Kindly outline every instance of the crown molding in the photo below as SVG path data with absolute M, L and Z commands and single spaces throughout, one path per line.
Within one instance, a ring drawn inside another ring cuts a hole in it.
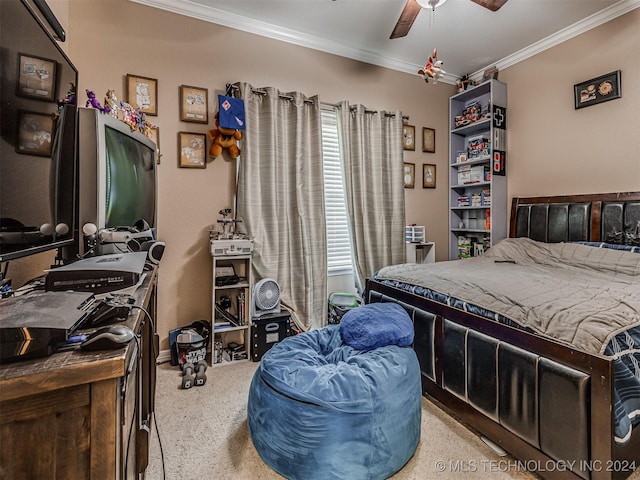
M 327 39 L 307 34 L 228 12 L 212 7 L 206 7 L 187 0 L 130 0 L 130 1 L 217 24 L 273 39 L 278 40 L 348 58 L 384 67 L 409 73 L 416 73 L 421 66 L 366 50 L 353 48 L 344 45 Z
M 212 7 L 197 4 L 189 0 L 129 0 L 133 2 L 175 13 L 273 39 L 363 62 L 415 75 L 422 66 L 370 51 L 348 47 L 342 44 L 318 37 L 228 12 Z M 640 0 L 621 0 L 611 6 L 519 51 L 504 58 L 487 67 L 495 65 L 498 69 L 502 70 L 609 21 L 634 9 L 640 7 Z M 446 73 L 440 82 L 454 85 L 458 77 Z M 475 79 L 482 76 L 485 69 L 472 73 L 471 78 Z
M 485 66 L 486 68 L 473 73 L 470 77 L 475 80 L 482 77 L 485 69 L 495 65 L 499 70 L 503 70 L 509 67 L 566 41 L 610 21 L 635 9 L 640 7 L 640 0 L 621 0 L 615 4 L 551 35 L 500 60 L 494 64 Z

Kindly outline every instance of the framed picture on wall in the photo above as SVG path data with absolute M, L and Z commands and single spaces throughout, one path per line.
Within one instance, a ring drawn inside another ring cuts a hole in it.
M 621 97 L 621 71 L 618 70 L 584 82 L 574 85 L 574 103 L 575 109 L 581 108 L 619 98 Z
M 206 135 L 192 132 L 179 132 L 178 144 L 179 150 L 178 155 L 179 163 L 179 167 L 184 168 L 206 168 Z
M 431 128 L 423 127 L 423 152 L 431 153 L 435 153 L 435 129 Z
M 208 90 L 205 88 L 196 87 L 185 85 L 180 85 L 180 121 L 199 123 L 208 123 Z
M 423 164 L 423 188 L 436 188 L 436 164 Z
M 56 61 L 28 54 L 18 53 L 18 60 L 17 87 L 16 92 L 17 96 L 53 102 L 55 98 L 56 88 L 56 69 L 57 65 Z
M 51 156 L 56 121 L 54 115 L 20 110 L 18 112 L 18 136 L 16 144 L 16 152 L 22 154 L 49 157 Z
M 404 180 L 404 188 L 414 188 L 415 180 L 415 164 L 406 162 L 404 164 L 403 176 Z
M 136 75 L 126 74 L 126 91 L 127 103 L 138 109 L 147 115 L 153 116 L 157 116 L 158 81 L 155 79 Z
M 403 125 L 403 149 L 408 150 L 415 151 L 415 126 L 409 125 Z

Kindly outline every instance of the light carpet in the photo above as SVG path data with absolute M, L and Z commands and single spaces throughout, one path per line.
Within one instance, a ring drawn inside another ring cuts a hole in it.
M 157 366 L 156 420 L 164 452 L 165 477 L 163 473 L 158 439 L 155 428 L 151 436 L 150 457 L 146 478 L 150 480 L 198 480 L 202 479 L 225 480 L 277 480 L 283 478 L 264 463 L 253 446 L 248 432 L 246 408 L 250 381 L 258 363 L 244 361 L 207 369 L 207 384 L 186 390 L 180 389 L 181 378 L 179 368 L 164 364 Z M 431 402 L 423 398 L 423 412 L 420 443 L 414 455 L 401 471 L 393 476 L 393 480 L 493 479 L 533 480 L 539 477 L 526 470 L 528 465 L 515 461 L 511 456 L 499 457 L 482 442 L 476 435 L 449 416 Z M 629 480 L 640 480 L 640 471 L 636 471 Z

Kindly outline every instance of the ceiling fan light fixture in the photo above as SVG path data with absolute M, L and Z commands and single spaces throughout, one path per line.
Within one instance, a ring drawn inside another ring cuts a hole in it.
M 429 8 L 434 9 L 440 6 L 446 2 L 448 0 L 416 0 L 417 3 L 423 8 Z

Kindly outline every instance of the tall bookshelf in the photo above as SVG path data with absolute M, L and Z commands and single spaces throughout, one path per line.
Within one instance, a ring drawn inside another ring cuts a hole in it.
M 496 80 L 489 80 L 450 97 L 449 108 L 449 258 L 452 260 L 481 254 L 493 244 L 506 237 L 507 228 L 506 138 L 507 116 L 507 85 Z

